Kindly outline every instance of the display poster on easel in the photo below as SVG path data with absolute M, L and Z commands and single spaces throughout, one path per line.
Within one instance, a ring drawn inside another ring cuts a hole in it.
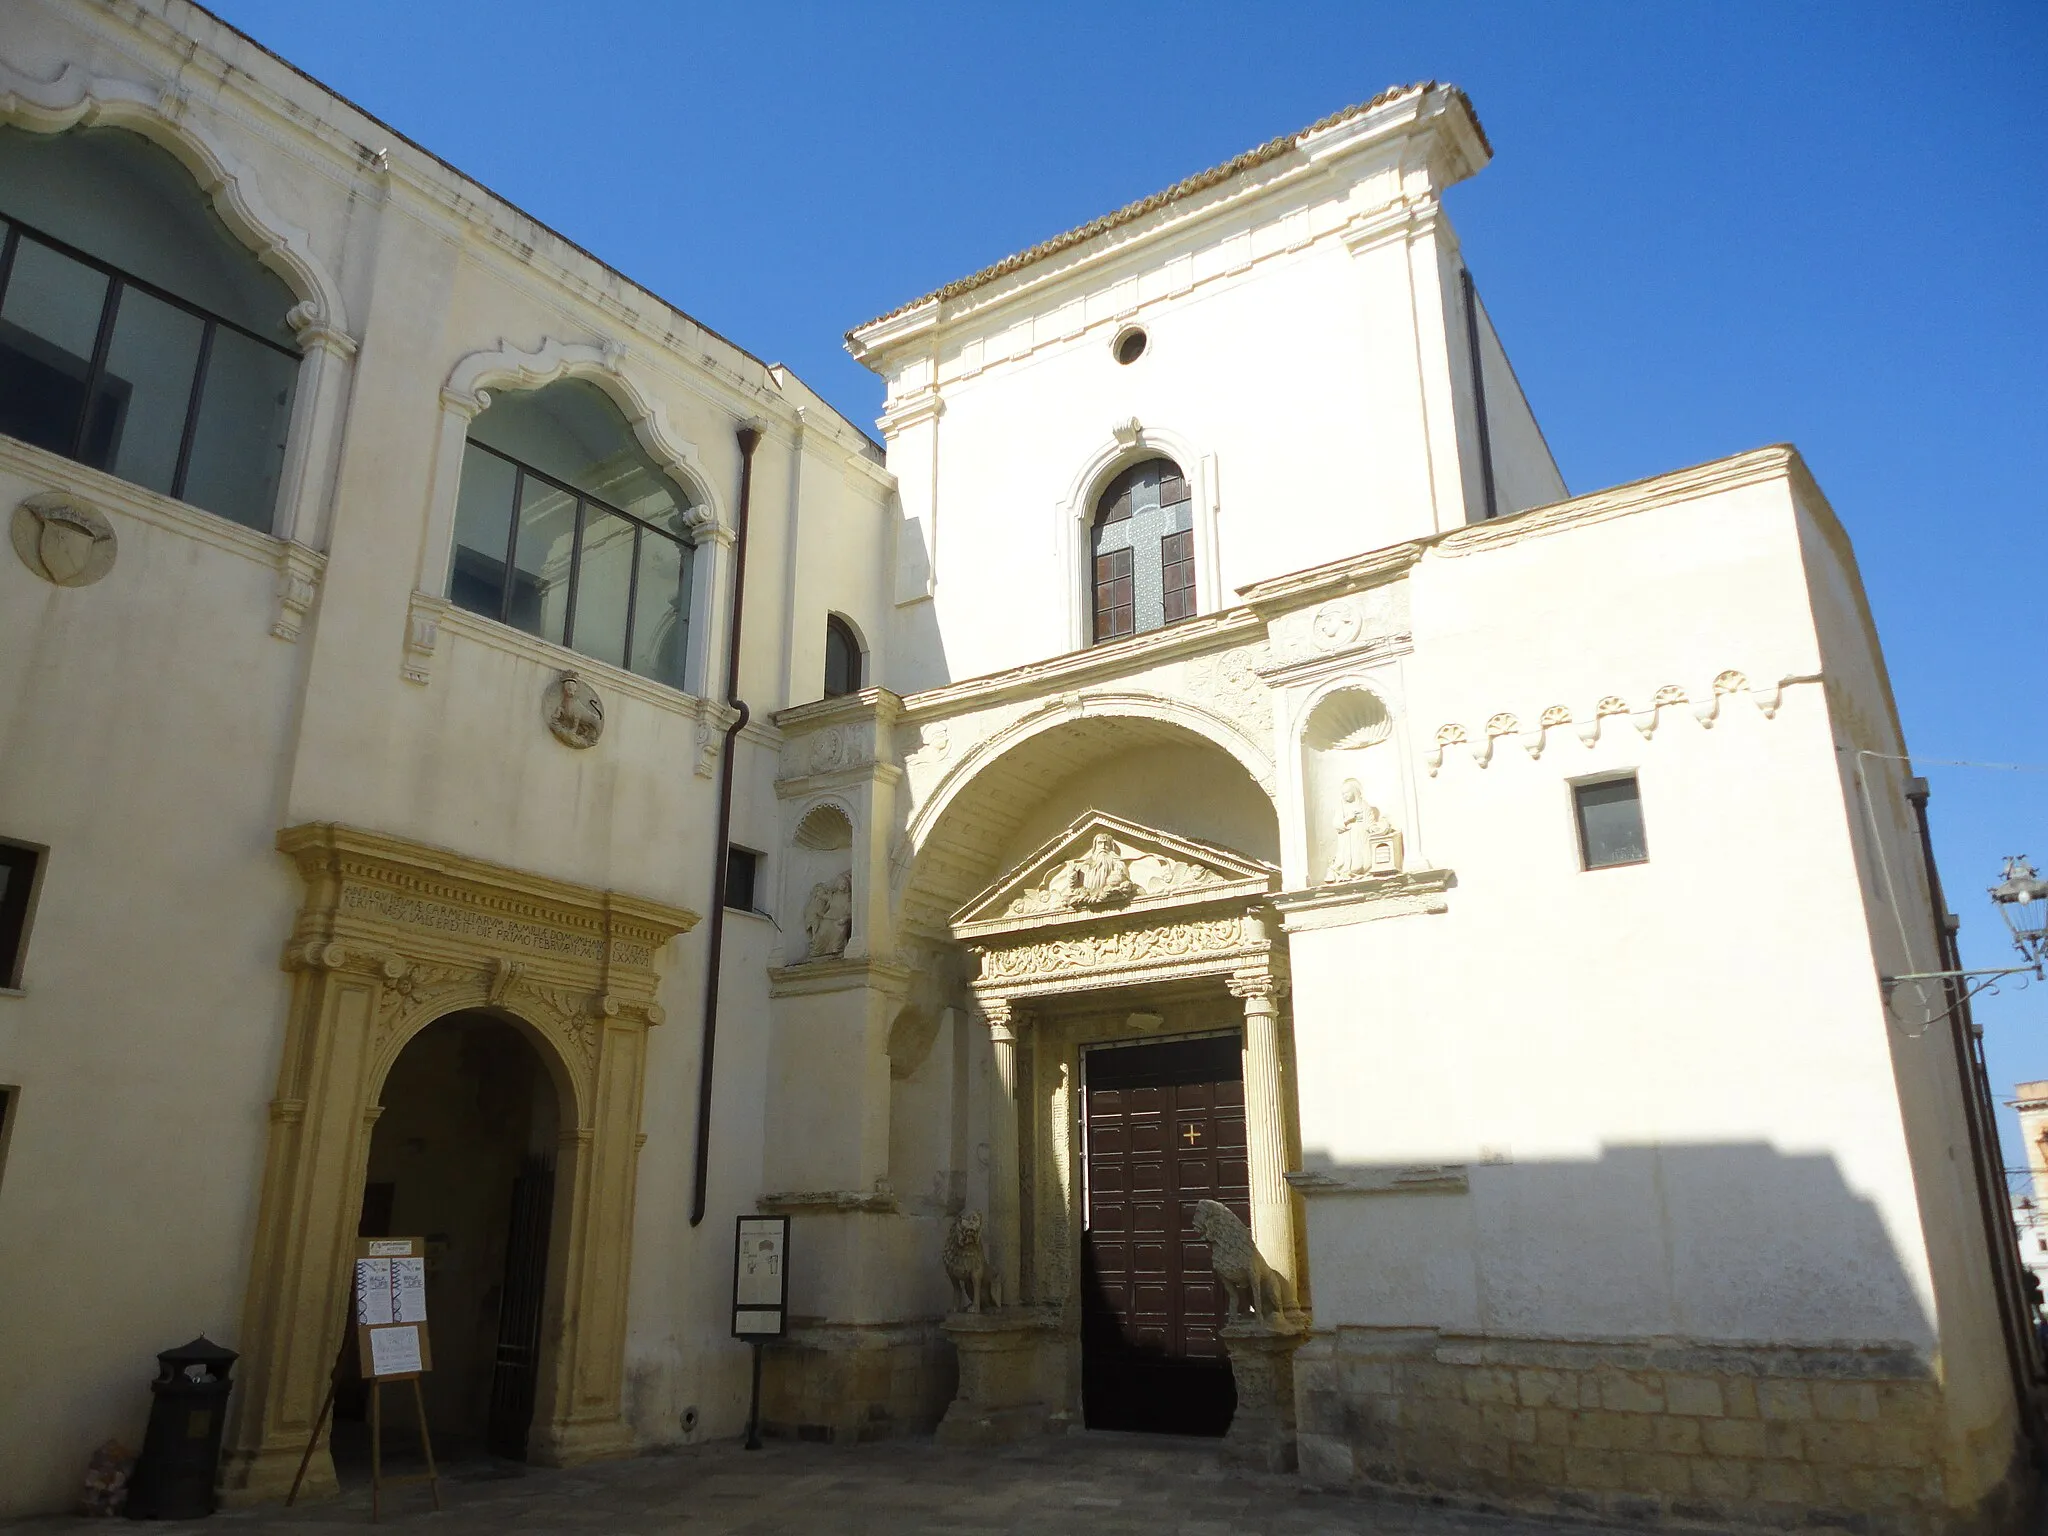
M 383 1381 L 415 1377 L 433 1368 L 427 1323 L 424 1241 L 417 1238 L 370 1238 L 359 1241 L 354 1278 L 355 1311 L 361 1369 L 366 1381 Z

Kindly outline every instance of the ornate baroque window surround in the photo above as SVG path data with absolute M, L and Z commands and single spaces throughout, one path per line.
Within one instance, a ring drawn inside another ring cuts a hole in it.
M 647 387 L 617 341 L 565 342 L 550 336 L 529 352 L 505 344 L 467 354 L 454 365 L 441 391 L 442 419 L 432 472 L 428 516 L 408 618 L 402 674 L 408 681 L 427 685 L 442 625 L 452 612 L 447 593 L 462 475 L 470 423 L 489 405 L 493 389 L 537 389 L 563 378 L 580 378 L 600 388 L 621 411 L 644 450 L 688 493 L 694 554 L 682 693 L 706 698 L 720 659 L 712 655 L 718 594 L 729 577 L 723 555 L 735 536 L 696 446 L 672 431 L 659 395 Z M 525 650 L 527 642 L 546 646 L 566 667 L 599 669 L 630 692 L 653 694 L 662 688 L 626 671 L 483 619 L 476 627 L 504 631 L 510 649 Z
M 277 215 L 261 192 L 257 177 L 198 116 L 175 86 L 96 77 L 81 63 L 67 61 L 53 79 L 38 78 L 0 58 L 0 123 L 39 133 L 58 133 L 79 126 L 120 127 L 136 133 L 169 152 L 194 177 L 197 192 L 261 264 L 281 279 L 298 300 L 285 317 L 301 349 L 271 534 L 311 550 L 323 549 L 327 538 L 326 495 L 342 423 L 348 363 L 358 346 L 348 331 L 341 286 L 311 249 L 310 235 Z

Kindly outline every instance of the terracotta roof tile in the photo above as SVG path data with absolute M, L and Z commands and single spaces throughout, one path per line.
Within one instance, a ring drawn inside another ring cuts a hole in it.
M 955 298 L 1113 229 L 1127 225 L 1163 207 L 1224 182 L 1242 172 L 1286 155 L 1308 136 L 1336 126 L 1408 93 L 1436 89 L 1438 81 L 1392 86 L 1367 101 L 1341 109 L 1296 132 L 1283 135 L 1162 190 L 1028 248 L 900 306 L 846 333 L 850 343 L 861 331 L 933 301 Z M 1464 104 L 1483 145 L 1491 153 L 1485 133 L 1462 90 L 1452 86 L 1453 95 Z

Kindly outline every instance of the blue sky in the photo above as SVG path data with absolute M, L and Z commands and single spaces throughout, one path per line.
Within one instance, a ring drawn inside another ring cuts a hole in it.
M 865 427 L 880 408 L 879 384 L 841 350 L 841 332 L 922 292 L 1395 83 L 1435 77 L 1467 88 L 1497 150 L 1492 167 L 1450 197 L 1467 256 L 1572 490 L 1584 491 L 1777 441 L 1799 445 L 1855 540 L 1912 746 L 1928 756 L 2048 765 L 2048 7 L 2040 4 L 1508 4 L 891 6 L 696 5 L 645 0 L 355 0 L 345 11 L 297 0 L 213 0 L 215 9 L 268 46 L 750 351 L 789 366 Z M 2004 964 L 2003 930 L 1982 896 L 2007 852 L 2048 855 L 2048 774 L 1928 767 L 1942 865 L 1971 965 Z M 2048 986 L 1981 1006 L 1995 1090 L 2048 1073 Z

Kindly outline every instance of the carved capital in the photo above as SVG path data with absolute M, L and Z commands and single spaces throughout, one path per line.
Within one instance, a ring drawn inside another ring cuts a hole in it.
M 1009 998 L 984 997 L 977 999 L 976 1004 L 986 1023 L 992 1040 L 1000 1047 L 1013 1047 L 1032 1022 L 1032 1014 L 1015 1006 Z
M 1267 1008 L 1275 1007 L 1286 990 L 1286 980 L 1267 968 L 1255 967 L 1236 971 L 1228 978 L 1226 984 L 1231 994 L 1245 1001 L 1249 1012 L 1263 1003 Z

